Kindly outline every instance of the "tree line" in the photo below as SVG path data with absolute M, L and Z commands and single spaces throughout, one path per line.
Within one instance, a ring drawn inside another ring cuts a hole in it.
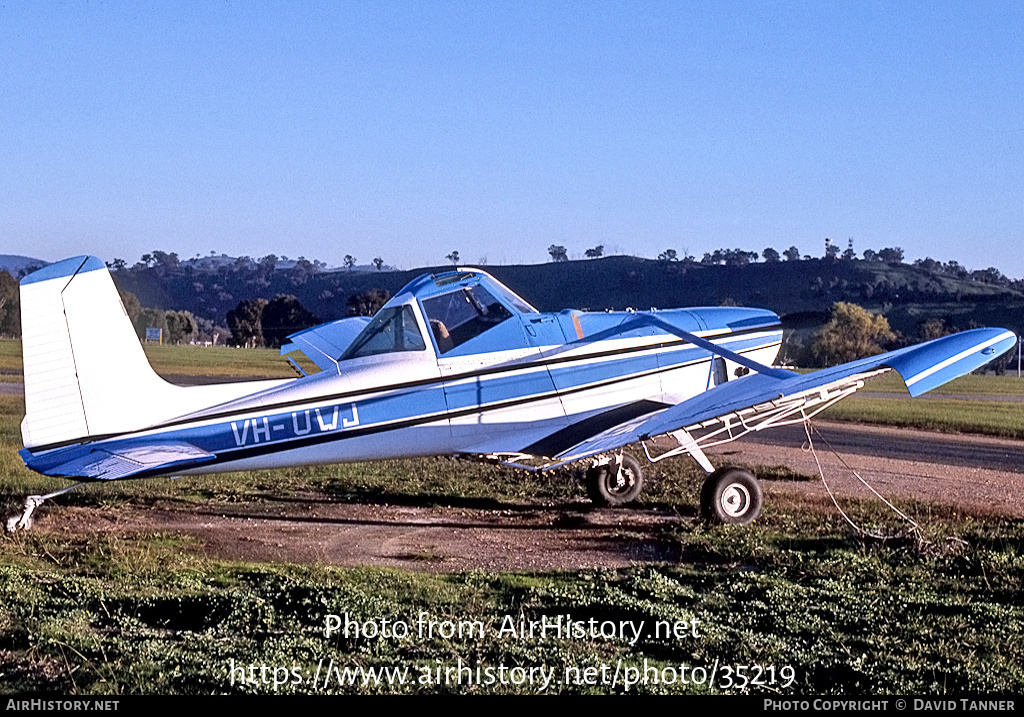
M 658 261 L 687 265 L 722 266 L 740 267 L 762 260 L 766 263 L 809 261 L 816 258 L 809 254 L 803 254 L 797 246 L 792 245 L 781 252 L 772 247 L 767 247 L 760 252 L 736 248 L 732 249 L 720 248 L 703 254 L 700 260 L 684 249 L 682 255 L 675 249 L 666 249 L 657 256 Z M 943 262 L 927 257 L 914 260 L 912 265 L 929 273 L 993 285 L 1024 290 L 1024 278 L 1017 280 L 1010 279 L 995 267 L 970 271 L 954 260 Z M 826 237 L 824 254 L 820 258 L 826 261 L 862 261 L 872 263 L 904 264 L 905 258 L 904 249 L 898 246 L 886 247 L 879 250 L 865 249 L 859 256 L 854 249 L 852 238 L 848 240 L 845 250 L 841 250 L 838 244 Z M 551 261 L 556 263 L 570 261 L 566 246 L 551 244 L 547 250 Z M 585 250 L 584 255 L 587 259 L 597 259 L 605 255 L 604 244 Z

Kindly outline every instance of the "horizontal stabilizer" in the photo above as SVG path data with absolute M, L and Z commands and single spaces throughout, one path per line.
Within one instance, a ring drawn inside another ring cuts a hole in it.
M 297 350 L 300 351 L 322 370 L 337 370 L 338 360 L 358 334 L 369 323 L 370 317 L 360 317 L 347 318 L 310 328 L 288 336 L 290 343 L 281 346 L 281 356 Z
M 45 455 L 37 456 L 24 449 L 20 452 L 28 468 L 50 476 L 75 477 L 85 480 L 112 480 L 130 477 L 139 477 L 176 468 L 182 469 L 202 464 L 214 459 L 215 455 L 186 442 L 178 441 L 155 441 L 110 449 L 94 448 L 87 444 L 74 451 L 66 449 L 59 451 L 58 461 L 47 462 Z

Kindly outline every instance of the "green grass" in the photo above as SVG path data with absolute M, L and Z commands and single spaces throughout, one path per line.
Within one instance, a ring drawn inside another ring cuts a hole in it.
M 1018 694 L 1024 687 L 1024 645 L 1018 637 L 1024 620 L 1024 526 L 1020 521 L 983 519 L 928 505 L 900 504 L 923 524 L 925 540 L 899 539 L 884 543 L 857 537 L 834 515 L 790 498 L 771 501 L 752 528 L 710 528 L 685 519 L 661 537 L 678 545 L 679 562 L 631 569 L 538 574 L 473 571 L 456 575 L 229 562 L 205 557 L 201 541 L 153 530 L 121 536 L 99 533 L 24 533 L 0 539 L 0 691 L 74 694 L 338 692 L 343 693 L 470 693 L 535 692 L 529 685 L 374 684 L 313 689 L 309 683 L 319 663 L 355 668 L 408 667 L 416 679 L 428 668 L 545 668 L 558 674 L 547 692 L 754 693 L 769 695 Z M 64 506 L 158 505 L 168 500 L 204 505 L 310 491 L 341 498 L 508 508 L 528 500 L 554 500 L 581 494 L 567 474 L 540 476 L 441 458 L 164 480 L 126 481 L 90 486 L 61 498 L 50 508 L 52 520 Z M 10 513 L 25 494 L 66 485 L 26 471 L 17 455 L 23 399 L 0 395 L 0 498 Z M 486 632 L 475 636 L 381 638 L 325 636 L 326 615 L 344 613 L 364 621 L 466 620 L 480 621 Z M 497 632 L 507 618 L 538 620 L 568 614 L 575 620 L 646 625 L 637 643 L 603 637 L 520 637 Z M 653 468 L 645 502 L 692 515 L 701 476 L 689 461 L 669 460 Z M 682 683 L 611 684 L 616 667 L 719 668 L 717 685 Z M 777 682 L 726 688 L 722 665 L 771 666 Z M 874 503 L 844 503 L 860 524 L 891 531 L 888 515 Z M 659 638 L 648 631 L 655 620 L 698 622 L 698 637 Z M 285 669 L 253 684 L 232 683 L 231 664 Z M 596 684 L 565 683 L 565 668 L 592 668 Z M 274 675 L 289 682 L 273 686 Z
M 882 425 L 888 425 L 944 432 L 977 434 L 1016 439 L 1024 439 L 1024 404 L 1017 402 L 978 401 L 943 399 L 932 399 L 926 400 L 906 398 L 879 399 L 855 395 L 840 402 L 821 414 L 822 419 Z
M 249 378 L 293 378 L 296 374 L 277 349 L 239 349 L 227 347 L 207 347 L 184 345 L 162 345 L 149 343 L 142 346 L 154 370 L 161 375 Z M 20 340 L 0 340 L 0 380 L 21 380 L 23 368 Z
M 1016 694 L 1024 687 L 1024 647 L 1018 637 L 1024 611 L 1018 604 L 1024 573 L 1024 529 L 1020 524 L 935 516 L 931 530 L 955 535 L 956 540 L 928 545 L 903 542 L 885 545 L 854 538 L 837 523 L 795 506 L 784 506 L 748 530 L 682 524 L 674 534 L 684 558 L 678 563 L 613 571 L 541 574 L 474 572 L 446 575 L 383 570 L 243 564 L 206 559 L 195 541 L 155 532 L 130 537 L 23 535 L 0 542 L 0 666 L 5 676 L 4 692 L 49 691 L 78 694 L 175 693 L 531 693 L 539 689 L 528 685 L 374 684 L 313 689 L 309 683 L 321 660 L 352 668 L 408 667 L 414 679 L 437 667 L 544 668 L 558 674 L 548 693 L 749 693 L 771 695 Z M 499 634 L 504 621 L 554 619 L 566 613 L 575 621 L 627 623 L 644 631 L 635 644 L 614 637 Z M 611 684 L 616 666 L 643 668 L 720 668 L 716 686 L 689 684 Z M 361 623 L 385 620 L 410 625 L 411 635 L 391 638 L 325 636 L 326 616 L 345 614 Z M 780 683 L 726 688 L 723 665 L 772 666 Z M 419 637 L 415 627 L 421 612 L 432 622 L 474 620 L 485 626 L 482 634 Z M 264 683 L 232 684 L 231 664 L 282 667 L 287 684 Z M 566 668 L 606 668 L 605 679 L 591 686 L 565 682 Z M 658 620 L 689 625 L 681 637 L 656 636 L 650 627 Z
M 155 371 L 162 375 L 191 375 L 221 377 L 267 378 L 293 378 L 296 374 L 277 349 L 240 349 L 228 347 L 211 347 L 144 344 L 146 355 Z
M 1014 375 L 981 375 L 969 374 L 952 381 L 934 390 L 934 394 L 974 396 L 1007 396 L 1024 398 L 1024 378 L 1018 378 Z M 872 380 L 866 385 L 864 390 L 873 392 L 909 395 L 905 386 L 899 375 L 891 371 Z
M 7 381 L 22 381 L 22 363 L 21 340 L 0 339 L 0 382 Z

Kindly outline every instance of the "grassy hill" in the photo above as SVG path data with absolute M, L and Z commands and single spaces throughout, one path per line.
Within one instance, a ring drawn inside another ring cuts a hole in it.
M 1015 288 L 952 277 L 917 266 L 863 261 L 832 261 L 817 259 L 731 266 L 659 261 L 616 255 L 601 259 L 528 265 L 483 267 L 542 310 L 585 308 L 590 310 L 736 304 L 768 308 L 784 316 L 820 321 L 835 301 L 850 301 L 887 315 L 894 327 L 906 334 L 915 335 L 918 323 L 933 316 L 948 321 L 951 326 L 997 325 L 1021 331 L 1024 327 L 1024 293 Z M 427 271 L 447 271 L 452 267 L 423 268 L 410 271 L 317 271 L 241 269 L 228 265 L 212 271 L 184 265 L 175 267 L 132 268 L 113 273 L 119 288 L 133 292 L 145 307 L 187 310 L 219 323 L 240 300 L 293 293 L 305 307 L 326 321 L 344 316 L 347 298 L 375 287 L 395 293 L 410 280 Z

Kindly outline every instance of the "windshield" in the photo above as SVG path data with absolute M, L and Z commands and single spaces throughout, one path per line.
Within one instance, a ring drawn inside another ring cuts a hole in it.
M 483 287 L 479 285 L 474 285 L 422 301 L 424 312 L 438 348 L 439 354 L 443 354 L 473 338 L 511 317 L 512 313 Z
M 341 359 L 347 359 L 395 352 L 420 351 L 427 349 L 417 324 L 412 308 L 408 305 L 381 309 L 360 333 Z

